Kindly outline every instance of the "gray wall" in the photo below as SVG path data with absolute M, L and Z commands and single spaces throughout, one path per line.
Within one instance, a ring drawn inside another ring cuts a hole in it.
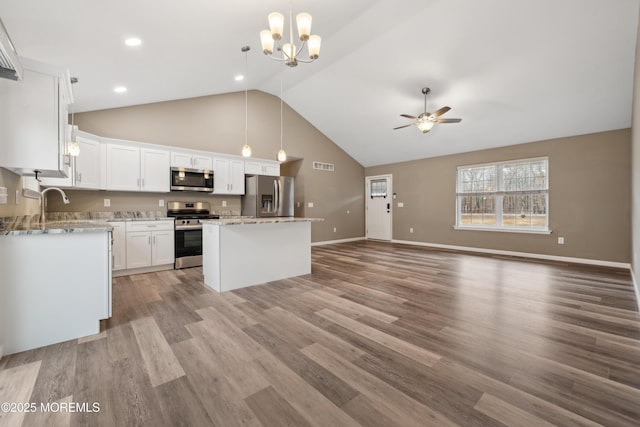
M 364 236 L 364 168 L 293 110 L 284 104 L 284 148 L 292 162 L 282 167 L 283 174 L 296 177 L 296 204 L 301 205 L 296 210 L 296 216 L 324 218 L 324 222 L 312 223 L 312 241 L 316 242 L 360 237 Z M 75 121 L 82 130 L 101 136 L 165 145 L 239 155 L 245 139 L 245 92 L 232 93 L 76 114 Z M 280 98 L 258 91 L 248 91 L 249 141 L 255 158 L 274 159 L 280 147 Z M 157 205 L 158 198 L 173 199 L 173 195 L 143 195 L 119 193 L 112 196 L 118 203 L 129 205 L 134 209 Z M 78 196 L 82 201 L 82 207 L 101 209 L 104 192 L 91 192 Z M 312 170 L 312 161 L 335 163 L 335 172 Z M 63 209 L 62 205 L 52 205 L 50 210 Z M 237 196 L 225 198 L 231 200 L 240 201 Z M 310 201 L 314 207 L 307 207 Z
M 393 214 L 393 238 L 399 240 L 552 255 L 627 263 L 631 262 L 630 233 L 631 133 L 629 129 L 557 139 L 467 153 L 366 168 L 366 176 L 393 174 L 393 191 L 397 193 L 396 202 L 404 202 L 404 208 L 395 207 Z M 456 167 L 461 165 L 536 157 L 548 155 L 550 184 L 549 199 L 549 223 L 552 234 L 548 235 L 462 230 L 454 230 Z M 557 236 L 565 237 L 565 245 L 557 245 Z M 414 234 L 409 233 L 409 227 L 414 227 Z
M 40 210 L 39 205 L 39 201 L 36 199 L 26 198 L 22 196 L 23 182 L 21 177 L 5 169 L 0 168 L 0 187 L 6 187 L 8 194 L 8 203 L 0 206 L 0 217 L 9 217 L 27 215 L 39 214 Z M 16 197 L 16 190 L 20 194 Z M 16 198 L 18 202 L 16 205 Z

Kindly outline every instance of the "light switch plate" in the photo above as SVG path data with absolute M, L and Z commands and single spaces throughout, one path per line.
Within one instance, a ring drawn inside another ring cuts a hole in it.
M 228 201 L 224 200 L 222 202 L 222 207 L 227 207 L 227 202 Z
M 111 206 L 110 199 L 106 199 L 105 197 L 104 202 L 104 207 L 109 207 Z
M 308 202 L 307 206 L 310 208 L 313 208 L 314 207 L 314 203 L 312 202 Z
M 163 199 L 160 199 L 159 202 L 159 207 L 164 207 L 164 203 L 165 204 Z
M 398 208 L 404 207 L 404 203 L 402 202 L 398 202 L 397 205 Z

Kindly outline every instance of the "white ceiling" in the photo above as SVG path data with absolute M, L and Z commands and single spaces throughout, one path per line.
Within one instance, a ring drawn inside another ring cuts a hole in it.
M 248 59 L 248 87 L 279 95 L 280 79 L 284 75 L 284 101 L 364 166 L 376 165 L 554 138 L 630 127 L 636 37 L 640 0 L 315 0 L 294 0 L 294 14 L 305 10 L 313 15 L 312 32 L 323 37 L 321 56 L 316 62 L 289 69 L 261 54 L 258 32 L 267 27 L 267 14 L 273 11 L 288 12 L 286 0 L 133 0 L 88 1 L 84 0 L 0 0 L 0 15 L 20 55 L 69 68 L 80 81 L 74 87 L 75 111 L 86 111 L 244 90 L 244 83 L 234 81 L 234 75 L 244 72 L 243 44 L 252 46 Z M 391 130 L 409 122 L 398 115 L 422 113 L 424 99 L 420 89 L 429 86 L 428 111 L 447 105 L 453 109 L 442 117 L 463 118 L 462 124 L 438 124 L 428 135 L 413 127 Z M 143 39 L 143 46 L 134 49 L 124 46 L 123 40 L 132 34 Z M 111 90 L 117 85 L 126 85 L 130 91 L 120 96 Z

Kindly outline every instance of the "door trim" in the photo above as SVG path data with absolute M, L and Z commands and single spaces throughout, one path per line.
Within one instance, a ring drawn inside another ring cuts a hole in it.
M 394 196 L 393 187 L 393 174 L 383 174 L 385 175 L 365 176 L 365 239 L 370 239 L 368 236 L 368 232 L 369 214 L 368 210 L 370 197 L 368 196 L 369 190 L 369 184 L 371 180 L 382 179 L 388 179 L 388 192 L 390 208 L 389 221 L 389 234 L 388 239 L 371 239 L 374 240 L 393 241 L 393 194 Z

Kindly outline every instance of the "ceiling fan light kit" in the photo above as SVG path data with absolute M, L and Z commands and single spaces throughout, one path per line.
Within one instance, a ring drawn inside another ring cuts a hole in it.
M 319 56 L 321 41 L 321 37 L 316 35 L 311 35 L 312 16 L 307 13 L 301 13 L 296 16 L 296 22 L 298 33 L 298 37 L 302 44 L 298 47 L 295 45 L 293 37 L 293 17 L 292 6 L 293 0 L 290 0 L 289 15 L 289 42 L 279 46 L 277 42 L 282 41 L 284 30 L 284 15 L 277 12 L 268 14 L 269 30 L 264 30 L 260 32 L 261 43 L 264 54 L 275 60 L 282 61 L 288 66 L 293 67 L 297 66 L 299 62 L 306 63 L 314 62 Z M 308 59 L 301 59 L 299 56 L 306 44 L 308 51 Z M 280 56 L 274 56 L 274 48 L 283 54 Z
M 395 130 L 411 126 L 416 126 L 423 133 L 428 133 L 433 128 L 436 123 L 458 123 L 463 120 L 458 118 L 444 119 L 439 117 L 447 112 L 452 108 L 445 106 L 432 113 L 427 112 L 427 96 L 430 92 L 430 88 L 425 87 L 421 89 L 424 96 L 424 112 L 418 116 L 414 116 L 406 114 L 401 114 L 401 116 L 415 121 L 409 124 L 393 128 Z

